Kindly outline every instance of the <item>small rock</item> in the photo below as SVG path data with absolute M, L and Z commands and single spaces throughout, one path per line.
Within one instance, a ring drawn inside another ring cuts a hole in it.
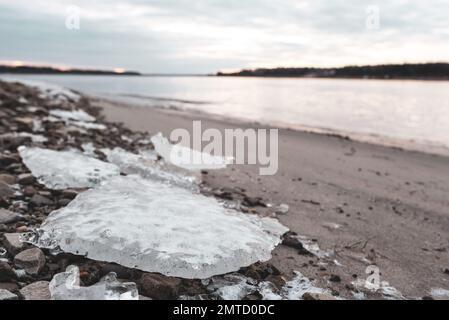
M 15 176 L 7 174 L 0 174 L 0 182 L 3 182 L 9 185 L 12 185 L 16 183 L 16 179 Z
M 449 268 L 447 268 L 443 270 L 443 273 L 447 275 L 449 275 Z
M 20 233 L 8 233 L 4 234 L 4 236 L 5 240 L 4 241 L 4 246 L 7 250 L 9 252 L 14 255 L 18 253 L 24 249 L 25 245 L 25 243 L 21 242 L 20 239 Z
M 0 289 L 9 290 L 7 291 L 14 292 L 18 292 L 18 286 L 16 282 L 0 282 Z
M 40 281 L 33 283 L 21 289 L 20 292 L 26 301 L 27 300 L 50 300 L 51 298 L 50 292 L 49 289 L 49 282 L 47 281 Z
M 14 271 L 9 265 L 7 262 L 0 261 L 0 282 L 6 282 L 11 280 L 16 279 L 16 275 Z
M 72 201 L 71 199 L 63 198 L 58 200 L 58 204 L 61 206 L 66 206 Z
M 24 174 L 20 174 L 18 177 L 18 182 L 23 185 L 29 185 L 34 183 L 35 182 L 35 178 L 32 174 L 26 173 Z
M 303 294 L 302 299 L 305 300 L 319 300 L 323 301 L 332 300 L 336 300 L 336 298 L 331 295 L 326 294 L 322 293 L 311 293 L 307 292 Z
M 29 185 L 30 186 L 26 186 L 24 190 L 24 195 L 27 197 L 32 197 L 36 192 L 36 191 L 33 186 Z
M 1 154 L 0 157 L 0 165 L 1 167 L 5 167 L 11 164 L 12 163 L 16 162 L 16 158 L 15 158 L 12 156 Z
M 14 294 L 9 291 L 4 289 L 0 289 L 0 301 L 14 300 L 18 300 L 18 296 Z
M 53 205 L 53 201 L 39 194 L 35 194 L 31 199 L 30 201 L 32 205 L 38 206 Z
M 138 282 L 139 291 L 142 295 L 147 296 L 154 299 L 161 300 L 172 300 L 178 298 L 178 292 L 181 281 L 180 279 L 165 276 L 157 274 L 145 273 Z
M 69 189 L 65 189 L 67 190 L 63 190 L 62 193 L 63 197 L 68 199 L 72 199 L 72 200 L 77 196 L 79 192 L 77 190 Z
M 40 273 L 45 265 L 46 262 L 44 253 L 38 248 L 31 248 L 33 249 L 28 249 L 21 252 L 15 256 L 14 261 L 15 265 L 24 269 L 27 273 L 32 275 Z
M 329 281 L 334 282 L 341 282 L 341 280 L 340 276 L 334 274 L 330 276 Z
M 20 220 L 22 217 L 18 214 L 5 209 L 1 209 L 0 207 L 0 224 L 6 224 L 15 222 Z
M 7 184 L 4 182 L 0 181 L 0 198 L 6 198 L 10 197 L 14 194 L 14 190 Z

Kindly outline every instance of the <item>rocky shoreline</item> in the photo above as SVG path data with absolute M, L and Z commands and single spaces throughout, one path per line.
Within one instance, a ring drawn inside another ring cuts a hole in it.
M 131 131 L 119 123 L 106 122 L 100 113 L 99 108 L 91 106 L 89 100 L 81 95 L 76 99 L 72 98 L 75 93 L 55 90 L 42 90 L 21 84 L 0 81 L 0 300 L 19 299 L 50 299 L 49 283 L 57 274 L 64 273 L 69 266 L 76 265 L 79 269 L 80 285 L 86 287 L 94 285 L 113 271 L 120 282 L 131 282 L 136 284 L 141 299 L 303 299 L 323 300 L 346 298 L 404 298 L 397 292 L 389 293 L 363 292 L 352 283 L 343 283 L 338 275 L 325 276 L 320 283 L 325 284 L 324 288 L 315 287 L 315 283 L 298 273 L 294 277 L 284 274 L 268 262 L 259 262 L 231 274 L 213 277 L 207 280 L 183 279 L 145 272 L 116 264 L 97 261 L 66 253 L 57 253 L 22 242 L 20 235 L 37 229 L 51 212 L 66 206 L 86 188 L 57 190 L 49 189 L 37 181 L 24 164 L 18 150 L 19 146 L 40 147 L 57 151 L 71 149 L 86 152 L 86 144 L 94 147 L 89 151 L 98 159 L 107 161 L 107 156 L 99 149 L 119 147 L 131 153 L 139 153 L 145 140 L 145 147 L 151 149 L 147 133 Z M 203 194 L 237 206 L 240 211 L 250 214 L 275 217 L 288 211 L 288 205 L 272 205 L 260 197 L 249 197 L 242 188 L 212 188 L 202 183 L 200 189 Z M 314 267 L 319 272 L 326 274 L 326 265 L 335 262 L 319 252 L 318 246 L 311 240 L 303 240 L 291 231 L 284 235 L 282 245 L 292 248 L 309 260 L 306 267 Z M 87 126 L 81 122 L 56 120 L 51 118 L 51 110 L 82 110 L 96 119 L 95 124 Z

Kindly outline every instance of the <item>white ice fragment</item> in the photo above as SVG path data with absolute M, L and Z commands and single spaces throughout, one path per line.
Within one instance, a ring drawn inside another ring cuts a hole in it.
M 0 257 L 2 257 L 6 255 L 7 251 L 4 247 L 0 247 Z
M 288 213 L 289 209 L 289 205 L 285 204 L 281 204 L 275 208 L 275 213 L 282 214 L 284 214 Z
M 212 155 L 188 148 L 179 144 L 171 144 L 167 138 L 163 137 L 161 133 L 159 133 L 150 138 L 152 143 L 153 143 L 155 150 L 162 158 L 173 165 L 188 170 L 205 170 L 222 169 L 232 162 L 232 158 L 226 158 Z
M 83 148 L 83 153 L 88 156 L 95 156 L 95 151 L 96 149 L 92 142 L 87 142 L 89 143 L 83 143 L 81 146 L 82 150 Z
M 89 287 L 81 287 L 80 284 L 79 271 L 78 267 L 72 265 L 67 267 L 66 271 L 55 275 L 49 285 L 49 288 L 52 300 L 139 300 L 139 295 L 135 283 L 122 283 L 116 280 L 116 273 L 110 273 L 104 277 L 97 283 Z
M 97 130 L 105 130 L 108 128 L 103 124 L 89 122 L 79 121 L 68 121 L 67 124 L 79 127 L 86 129 Z
M 90 122 L 94 122 L 96 119 L 92 116 L 87 113 L 83 110 L 71 110 L 71 111 L 59 109 L 52 109 L 54 110 L 50 110 L 49 114 L 52 116 L 60 119 L 66 121 L 70 120 L 75 121 Z
M 449 290 L 441 288 L 432 288 L 430 293 L 432 297 L 432 298 L 437 299 L 441 299 L 448 300 L 449 298 Z
M 113 164 L 107 163 L 84 155 L 73 151 L 56 151 L 48 149 L 36 148 L 30 148 L 22 146 L 17 149 L 24 163 L 30 170 L 40 183 L 44 184 L 47 188 L 59 190 L 59 189 L 92 187 L 101 181 L 120 174 L 119 168 Z
M 138 174 L 145 178 L 161 181 L 170 184 L 186 188 L 196 192 L 200 191 L 197 183 L 201 183 L 201 176 L 175 167 L 167 166 L 159 161 L 156 161 L 157 159 L 151 151 L 144 151 L 139 154 L 135 154 L 117 147 L 111 150 L 105 148 L 100 150 L 106 155 L 108 161 L 118 166 L 123 173 L 130 174 Z
M 258 291 L 262 297 L 262 300 L 281 300 L 285 299 L 279 294 L 274 292 L 276 291 L 275 287 L 273 283 L 267 281 L 263 281 L 258 284 Z
M 240 300 L 252 293 L 256 291 L 255 281 L 242 275 L 238 274 L 229 274 L 221 277 L 215 277 L 211 279 L 211 283 L 208 285 L 207 290 L 212 292 L 212 294 L 224 300 Z
M 0 140 L 5 139 L 11 139 L 23 137 L 27 138 L 27 137 L 31 139 L 32 142 L 37 143 L 43 143 L 48 141 L 48 140 L 45 136 L 37 134 L 33 134 L 26 132 L 14 132 L 10 133 L 0 134 Z
M 299 236 L 295 236 L 302 245 L 304 248 L 306 250 L 312 254 L 319 258 L 328 258 L 332 256 L 334 252 L 328 251 L 323 251 L 319 246 L 317 242 L 310 239 L 304 236 L 298 235 Z
M 34 118 L 36 119 L 33 119 L 33 124 L 32 131 L 35 132 L 41 132 L 45 131 L 43 126 L 42 124 L 42 120 L 38 119 Z
M 289 300 L 302 300 L 302 296 L 306 293 L 311 293 L 330 294 L 330 291 L 315 286 L 313 282 L 298 271 L 295 271 L 296 276 L 290 281 L 285 284 L 281 291 L 282 296 Z
M 40 229 L 44 239 L 44 244 L 37 239 L 34 244 L 41 246 L 50 243 L 54 246 L 58 245 L 63 251 L 86 256 L 92 259 L 117 263 L 129 267 L 184 278 L 205 278 L 234 271 L 258 261 L 268 261 L 271 257 L 271 252 L 280 241 L 280 236 L 289 230 L 276 220 L 224 209 L 215 199 L 192 193 L 186 189 L 142 178 L 138 176 L 116 176 L 94 188 L 80 194 L 67 206 L 51 213 Z

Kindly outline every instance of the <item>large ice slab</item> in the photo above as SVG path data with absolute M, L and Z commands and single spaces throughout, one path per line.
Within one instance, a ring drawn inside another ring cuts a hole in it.
M 79 188 L 92 187 L 101 181 L 120 174 L 120 170 L 116 165 L 98 160 L 73 151 L 56 151 L 48 149 L 38 148 L 30 148 L 22 146 L 18 149 L 23 161 L 40 183 L 44 184 L 47 188 L 54 189 Z
M 38 238 L 29 240 L 40 247 L 52 247 L 59 246 L 63 251 L 102 261 L 114 262 L 129 267 L 184 278 L 207 278 L 214 275 L 228 273 L 256 262 L 269 260 L 273 249 L 280 241 L 280 236 L 289 230 L 274 219 L 245 214 L 224 208 L 215 199 L 192 193 L 186 189 L 142 178 L 138 175 L 113 177 L 95 188 L 82 193 L 66 207 L 52 212 L 42 226 Z
M 171 144 L 169 140 L 159 133 L 150 138 L 152 143 L 153 143 L 155 150 L 164 160 L 175 166 L 188 170 L 205 170 L 222 169 L 232 162 L 232 158 L 228 158 L 216 156 L 188 148 L 179 144 Z
M 139 298 L 136 284 L 131 282 L 126 283 L 122 283 L 117 280 L 116 274 L 112 272 L 105 276 L 97 283 L 89 287 L 81 287 L 78 267 L 72 265 L 67 267 L 66 271 L 55 275 L 49 285 L 49 288 L 52 300 L 138 300 Z
M 199 191 L 198 185 L 201 181 L 200 175 L 173 167 L 166 165 L 160 161 L 156 161 L 157 157 L 154 157 L 154 153 L 144 152 L 140 154 L 135 154 L 117 147 L 111 150 L 104 148 L 100 150 L 106 155 L 108 161 L 118 166 L 123 173 L 130 174 L 138 174 L 143 177 L 149 179 L 160 181 L 177 186 L 183 187 L 191 190 L 195 192 Z

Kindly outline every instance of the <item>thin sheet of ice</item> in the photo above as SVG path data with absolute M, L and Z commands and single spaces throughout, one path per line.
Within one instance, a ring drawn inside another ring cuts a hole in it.
M 105 148 L 100 150 L 106 155 L 108 161 L 118 166 L 123 173 L 128 174 L 138 174 L 142 177 L 164 182 L 189 189 L 195 192 L 199 191 L 198 183 L 200 183 L 201 179 L 200 175 L 177 168 L 161 165 L 160 162 L 156 161 L 157 157 L 154 157 L 154 153 L 150 151 L 143 151 L 138 155 L 117 147 L 111 150 Z
M 222 169 L 232 162 L 232 158 L 227 158 L 215 156 L 185 147 L 178 144 L 171 144 L 167 138 L 163 137 L 161 133 L 159 133 L 150 138 L 153 144 L 156 152 L 165 160 L 175 166 L 177 166 L 187 170 L 205 170 Z
M 136 284 L 131 282 L 126 283 L 122 283 L 117 280 L 116 274 L 112 272 L 105 276 L 97 283 L 89 287 L 80 287 L 79 267 L 72 265 L 67 267 L 66 271 L 55 275 L 49 285 L 49 289 L 52 300 L 139 300 L 139 297 Z
M 432 288 L 430 293 L 433 298 L 438 299 L 443 299 L 448 300 L 449 298 L 449 290 L 441 288 Z
M 261 218 L 255 215 L 248 215 L 222 207 L 215 199 L 192 193 L 188 190 L 135 176 L 118 176 L 110 179 L 95 188 L 82 193 L 67 206 L 50 214 L 39 231 L 37 239 L 29 240 L 39 246 L 58 246 L 65 252 L 86 256 L 92 259 L 117 263 L 129 267 L 184 278 L 205 278 L 234 271 L 258 261 L 265 261 L 271 259 L 271 252 L 280 241 L 280 236 L 289 230 L 276 220 L 269 218 Z
M 90 122 L 94 122 L 96 119 L 92 116 L 87 113 L 83 110 L 71 110 L 71 111 L 59 109 L 54 109 L 49 111 L 49 114 L 54 117 L 58 118 L 65 121 L 73 120 L 75 121 Z
M 303 245 L 304 249 L 319 258 L 328 258 L 332 256 L 333 252 L 328 251 L 324 251 L 319 247 L 318 243 L 304 236 L 298 235 L 299 236 L 295 236 L 302 245 Z
M 113 164 L 107 163 L 94 158 L 89 157 L 77 152 L 71 151 L 56 151 L 48 149 L 38 148 L 30 148 L 22 146 L 17 149 L 24 163 L 30 170 L 40 183 L 44 184 L 47 188 L 54 189 L 78 188 L 91 187 L 106 179 L 120 174 L 119 168 Z
M 38 134 L 33 134 L 26 132 L 11 132 L 13 133 L 8 133 L 0 135 L 0 139 L 4 139 L 7 138 L 7 139 L 23 137 L 28 137 L 30 138 L 32 142 L 39 143 L 47 142 L 48 140 L 45 136 Z

